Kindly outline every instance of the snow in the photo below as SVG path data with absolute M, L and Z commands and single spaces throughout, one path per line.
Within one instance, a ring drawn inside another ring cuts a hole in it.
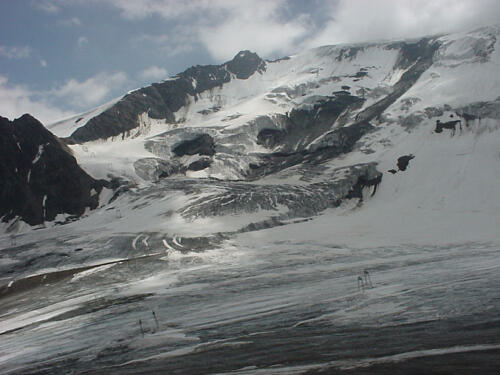
M 37 163 L 42 155 L 44 150 L 44 145 L 43 144 L 38 146 L 38 150 L 37 154 L 33 160 L 32 159 L 32 163 L 33 165 Z
M 69 299 L 60 303 L 56 303 L 41 309 L 35 310 L 20 314 L 14 314 L 8 319 L 2 319 L 0 327 L 0 334 L 1 334 L 27 326 L 32 324 L 50 319 L 52 317 L 56 316 L 73 309 L 79 304 L 92 298 L 91 296 L 81 296 L 81 297 Z
M 96 108 L 90 110 L 70 117 L 66 119 L 61 120 L 51 124 L 46 125 L 47 129 L 59 137 L 69 137 L 74 131 L 83 126 L 87 124 L 90 119 L 98 115 L 111 107 L 124 97 L 122 96 L 115 98 L 104 104 Z
M 106 270 L 114 266 L 115 266 L 114 262 L 113 264 L 109 264 L 92 268 L 88 270 L 80 272 L 75 274 L 71 280 L 68 282 L 74 282 L 83 278 Z

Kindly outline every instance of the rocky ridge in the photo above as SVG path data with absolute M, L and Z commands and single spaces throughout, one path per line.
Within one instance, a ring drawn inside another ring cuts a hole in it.
M 266 63 L 256 54 L 249 51 L 240 51 L 232 60 L 220 65 L 194 66 L 179 74 L 175 77 L 134 91 L 126 95 L 113 106 L 89 121 L 83 126 L 77 129 L 67 140 L 71 143 L 79 143 L 112 137 L 127 133 L 140 126 L 139 116 L 143 113 L 154 119 L 163 119 L 170 124 L 176 122 L 174 113 L 187 104 L 188 95 L 197 98 L 198 94 L 216 87 L 220 87 L 231 80 L 233 76 L 237 79 L 246 79 L 252 74 L 265 71 Z
M 76 216 L 82 215 L 86 208 L 94 209 L 98 206 L 100 193 L 107 182 L 102 180 L 95 180 L 79 167 L 75 158 L 71 154 L 71 150 L 59 139 L 51 133 L 37 120 L 29 115 L 25 115 L 13 121 L 0 117 L 0 216 L 3 221 L 9 221 L 15 218 L 19 218 L 31 225 L 35 225 L 54 220 L 58 214 L 64 214 Z

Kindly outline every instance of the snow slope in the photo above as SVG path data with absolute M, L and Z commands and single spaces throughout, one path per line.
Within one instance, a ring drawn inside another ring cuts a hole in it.
M 53 133 L 59 137 L 67 137 L 71 135 L 75 130 L 87 124 L 90 119 L 98 115 L 118 102 L 123 96 L 110 100 L 106 103 L 88 111 L 70 117 L 66 119 L 61 120 L 51 124 L 47 124 L 47 128 Z

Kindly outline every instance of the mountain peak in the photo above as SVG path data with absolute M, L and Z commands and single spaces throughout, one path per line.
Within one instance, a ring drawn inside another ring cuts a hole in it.
M 232 73 L 235 74 L 238 79 L 246 79 L 257 71 L 261 73 L 266 70 L 266 63 L 255 53 L 248 50 L 243 50 L 238 52 L 233 59 L 225 64 L 227 69 Z
M 80 216 L 84 213 L 87 207 L 96 208 L 99 202 L 99 194 L 106 182 L 95 180 L 79 167 L 76 160 L 55 135 L 46 129 L 40 121 L 27 113 L 19 118 L 9 122 L 8 118 L 0 117 L 0 167 L 0 216 L 3 221 L 13 220 L 16 216 L 31 225 L 35 225 L 54 220 L 58 214 L 63 214 Z

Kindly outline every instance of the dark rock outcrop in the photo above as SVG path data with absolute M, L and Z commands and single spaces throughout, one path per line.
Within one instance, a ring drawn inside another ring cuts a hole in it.
M 392 88 L 392 92 L 383 98 L 361 112 L 357 115 L 356 120 L 370 121 L 383 112 L 411 87 L 412 87 L 419 78 L 432 64 L 434 55 L 441 44 L 430 39 L 425 38 L 415 43 L 399 42 L 388 46 L 387 49 L 400 49 L 400 54 L 394 68 L 407 69 L 398 81 Z
M 328 132 L 332 127 L 335 122 L 344 111 L 356 109 L 364 103 L 364 99 L 351 95 L 347 91 L 345 95 L 330 97 L 324 97 L 319 100 L 310 107 L 293 109 L 288 115 L 289 121 L 286 128 L 286 136 L 283 142 L 282 152 L 289 152 L 301 150 L 318 137 Z
M 411 154 L 407 155 L 405 155 L 398 158 L 397 161 L 397 165 L 399 170 L 401 171 L 405 171 L 407 168 L 409 164 L 409 161 L 416 157 L 415 156 Z
M 371 195 L 372 196 L 375 194 L 378 186 L 381 183 L 383 174 L 374 168 L 370 169 L 363 170 L 364 173 L 359 176 L 357 181 L 352 187 L 347 196 L 347 198 L 358 198 L 361 202 L 363 199 L 363 189 L 367 187 L 373 187 Z
M 78 216 L 82 215 L 87 207 L 92 209 L 97 207 L 99 203 L 99 194 L 107 182 L 102 180 L 95 180 L 80 168 L 67 147 L 37 120 L 30 115 L 26 114 L 12 122 L 0 116 L 0 219 L 6 222 L 18 216 L 30 225 L 34 225 L 53 220 L 59 214 L 63 213 Z
M 273 148 L 277 145 L 282 144 L 285 134 L 282 130 L 276 129 L 269 129 L 267 128 L 260 131 L 257 136 L 257 144 L 261 145 L 268 148 Z
M 238 79 L 247 79 L 256 72 L 261 72 L 265 71 L 266 67 L 266 63 L 255 53 L 246 50 L 238 53 L 233 59 L 225 64 L 228 70 L 234 74 L 235 74 Z
M 187 169 L 193 171 L 199 171 L 208 168 L 211 164 L 212 163 L 211 159 L 207 158 L 202 158 L 200 159 L 195 161 L 190 164 Z
M 187 103 L 189 96 L 196 98 L 200 93 L 223 85 L 231 80 L 231 72 L 239 79 L 246 79 L 256 72 L 263 72 L 267 64 L 256 54 L 245 50 L 237 54 L 234 59 L 221 65 L 194 66 L 179 74 L 174 78 L 139 89 L 129 93 L 110 108 L 88 121 L 86 125 L 82 126 L 72 133 L 67 141 L 77 143 L 118 136 L 125 136 L 139 125 L 139 115 L 146 112 L 150 118 L 164 119 L 169 123 L 175 123 L 174 113 Z
M 294 109 L 287 115 L 276 115 L 275 120 L 284 130 L 274 129 L 263 129 L 258 135 L 258 142 L 269 147 L 276 148 L 275 152 L 261 155 L 261 163 L 253 163 L 249 170 L 247 177 L 251 179 L 276 172 L 300 163 L 318 163 L 350 151 L 361 137 L 373 129 L 372 125 L 365 121 L 360 121 L 349 126 L 337 127 L 330 131 L 335 122 L 344 111 L 358 108 L 365 100 L 347 93 L 347 95 L 332 97 L 322 97 L 309 107 Z M 321 141 L 315 145 L 311 143 L 320 136 L 323 136 Z
M 213 139 L 210 135 L 206 134 L 202 134 L 193 139 L 184 141 L 174 147 L 172 151 L 176 156 L 193 155 L 197 154 L 201 155 L 212 156 L 215 154 L 215 144 Z

